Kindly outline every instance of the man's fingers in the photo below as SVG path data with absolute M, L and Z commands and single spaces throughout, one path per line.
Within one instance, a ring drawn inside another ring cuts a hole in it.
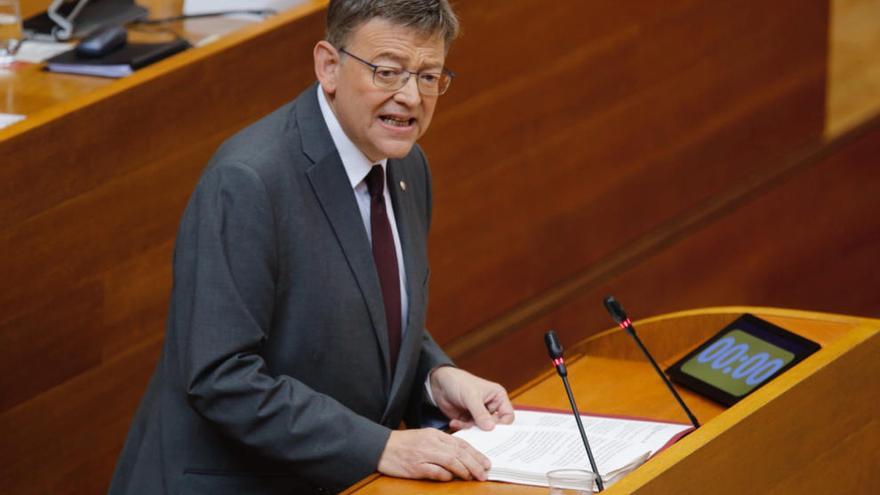
M 470 458 L 474 459 L 478 463 L 480 468 L 487 471 L 491 468 L 491 462 L 489 458 L 469 444 L 469 443 L 463 440 L 457 439 L 462 445 L 463 443 L 463 447 L 469 454 Z
M 485 480 L 490 464 L 489 460 L 481 453 L 475 449 L 467 442 L 454 437 L 448 436 L 448 441 L 449 451 L 452 456 L 453 463 L 450 469 L 460 468 L 462 471 L 453 471 L 458 476 L 464 479 L 472 479 Z
M 484 430 L 492 430 L 496 424 L 511 424 L 514 420 L 514 410 L 505 389 L 499 384 L 482 379 L 462 370 L 452 367 L 442 367 L 431 371 L 431 384 L 435 401 L 440 410 L 451 420 L 450 427 L 454 429 L 466 428 L 473 424 Z
M 456 461 L 463 469 L 464 473 L 460 477 L 466 480 L 478 480 L 482 481 L 486 479 L 486 469 L 479 461 L 479 460 L 469 455 L 460 455 L 456 457 Z
M 447 452 L 443 453 L 437 453 L 437 461 L 441 467 L 451 472 L 455 476 L 464 480 L 471 480 L 477 477 L 471 471 L 469 466 L 464 459 L 460 459 L 453 452 Z
M 512 404 L 510 401 L 506 392 L 502 390 L 502 392 L 496 396 L 490 404 L 490 408 L 494 410 L 493 414 L 495 417 L 497 422 L 503 424 L 511 424 L 514 419 L 514 409 Z
M 471 416 L 478 427 L 484 430 L 489 430 L 494 429 L 495 421 L 490 412 L 488 411 L 485 403 L 483 397 L 476 394 L 469 394 L 465 399 L 465 405 L 470 413 Z
M 421 469 L 418 478 L 423 479 L 429 479 L 437 481 L 450 481 L 454 478 L 454 474 L 448 470 L 441 467 L 435 464 L 429 463 L 425 463 L 420 466 Z
M 512 408 L 509 412 L 503 412 L 499 411 L 497 414 L 497 422 L 500 424 L 512 424 L 515 418 Z
M 474 479 L 485 480 L 490 463 L 488 459 L 466 442 L 438 430 L 430 429 L 393 431 L 379 462 L 379 471 L 388 475 L 407 478 L 422 478 L 438 480 L 449 480 L 454 476 L 468 480 Z
M 465 429 L 470 427 L 474 424 L 472 420 L 468 419 L 464 420 L 460 419 L 452 419 L 449 423 L 449 428 L 454 431 Z

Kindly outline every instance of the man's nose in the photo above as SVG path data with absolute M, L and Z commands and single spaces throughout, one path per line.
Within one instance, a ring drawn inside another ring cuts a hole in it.
M 412 75 L 407 81 L 402 88 L 399 89 L 395 94 L 395 99 L 400 102 L 413 106 L 419 104 L 421 100 L 421 94 L 419 89 L 417 80 L 418 76 Z

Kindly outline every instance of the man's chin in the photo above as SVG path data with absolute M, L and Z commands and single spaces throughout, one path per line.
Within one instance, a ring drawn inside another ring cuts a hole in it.
M 396 142 L 394 143 L 390 143 L 378 148 L 378 150 L 381 156 L 391 159 L 398 159 L 406 157 L 411 151 L 415 143 L 413 142 Z

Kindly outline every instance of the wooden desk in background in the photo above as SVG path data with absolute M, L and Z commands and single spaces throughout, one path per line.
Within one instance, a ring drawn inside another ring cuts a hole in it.
M 207 45 L 178 54 L 118 80 L 46 73 L 33 66 L 0 76 L 0 111 L 27 114 L 27 119 L 0 132 L 0 273 L 8 283 L 0 295 L 0 430 L 0 491 L 7 493 L 99 493 L 106 490 L 118 452 L 161 345 L 170 280 L 170 254 L 177 222 L 200 171 L 223 139 L 293 98 L 314 79 L 310 53 L 316 40 L 322 38 L 324 1 L 306 1 L 302 6 L 236 30 Z M 198 21 L 172 26 L 196 42 L 215 28 L 227 30 L 230 20 Z M 147 1 L 155 18 L 180 12 L 180 2 Z
M 515 388 L 545 363 L 540 334 L 552 325 L 567 342 L 608 326 L 600 298 L 607 291 L 640 304 L 639 314 L 662 314 L 678 308 L 737 303 L 822 309 L 839 313 L 870 314 L 876 310 L 876 239 L 871 221 L 854 215 L 880 208 L 874 159 L 880 146 L 880 131 L 869 135 L 839 162 L 809 163 L 802 158 L 822 147 L 829 10 L 824 2 L 781 1 L 551 2 L 544 0 L 460 0 L 455 3 L 466 31 L 450 52 L 449 65 L 459 76 L 441 101 L 430 131 L 421 142 L 432 164 L 435 205 L 431 236 L 432 277 L 429 329 L 462 367 Z M 175 230 L 186 201 L 204 165 L 221 141 L 295 96 L 314 80 L 311 52 L 324 30 L 324 0 L 311 0 L 300 7 L 158 63 L 119 81 L 26 71 L 21 78 L 0 74 L 1 111 L 25 113 L 29 118 L 0 132 L 0 275 L 7 288 L 0 293 L 0 484 L 7 493 L 96 493 L 105 490 L 128 425 L 161 348 L 170 284 L 170 260 Z M 181 1 L 141 0 L 158 17 L 179 12 Z M 801 217 L 811 219 L 809 237 L 788 232 Z M 193 21 L 182 28 L 197 39 L 205 21 Z
M 728 410 L 683 388 L 681 394 L 703 426 L 678 442 L 605 491 L 610 495 L 623 493 L 694 495 L 822 493 L 878 493 L 880 483 L 880 382 L 880 320 L 769 308 L 727 307 L 675 313 L 635 322 L 640 335 L 664 369 L 744 312 L 751 313 L 820 343 L 822 349 Z M 589 412 L 638 416 L 684 422 L 688 420 L 628 335 L 617 327 L 582 341 L 567 352 L 569 378 L 580 408 Z M 344 493 L 362 495 L 418 494 L 545 495 L 548 489 L 490 482 L 417 482 L 373 475 Z M 512 394 L 515 405 L 568 409 L 567 399 L 558 376 L 549 370 Z
M 73 118 L 70 114 L 74 108 L 88 104 L 90 96 L 108 97 L 109 93 L 94 95 L 97 90 L 119 85 L 117 81 L 110 79 L 45 73 L 40 64 L 31 64 L 6 73 L 0 73 L 0 88 L 4 96 L 0 101 L 0 112 L 26 115 L 31 125 L 39 126 L 54 118 Z M 141 25 L 131 27 L 128 38 L 133 41 L 152 42 L 172 40 L 175 32 L 195 45 L 207 38 L 230 34 L 254 23 L 249 21 L 221 18 L 209 18 L 156 26 Z M 151 18 L 170 17 L 181 13 L 183 0 L 139 0 L 138 4 L 149 8 Z M 50 2 L 46 0 L 22 0 L 23 19 L 45 10 Z M 140 70 L 131 81 L 126 80 L 128 87 L 144 84 L 147 80 L 141 76 Z M 13 136 L 0 133 L 0 140 Z

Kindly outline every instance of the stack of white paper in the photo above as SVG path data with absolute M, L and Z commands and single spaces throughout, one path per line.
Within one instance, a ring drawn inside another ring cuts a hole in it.
M 40 63 L 50 58 L 73 48 L 74 44 L 69 42 L 40 41 L 38 40 L 24 40 L 21 44 L 15 56 L 15 60 L 30 63 Z
M 558 469 L 590 469 L 590 465 L 573 415 L 560 412 L 542 412 L 517 409 L 515 422 L 511 425 L 498 425 L 493 431 L 483 431 L 473 427 L 453 434 L 465 440 L 488 457 L 493 464 L 488 476 L 491 480 L 547 487 L 546 472 Z M 599 471 L 606 488 L 647 460 L 654 453 L 693 427 L 689 425 L 640 420 L 582 415 L 582 421 Z

